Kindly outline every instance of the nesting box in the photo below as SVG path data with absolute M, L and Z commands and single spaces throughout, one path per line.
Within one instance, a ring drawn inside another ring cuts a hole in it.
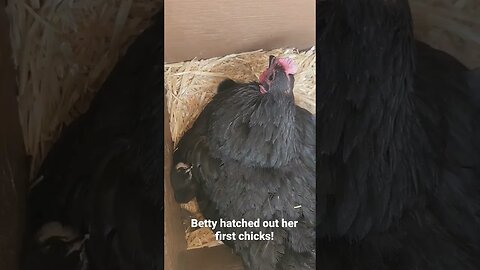
M 2 270 L 16 270 L 21 259 L 19 254 L 25 213 L 25 204 L 29 175 L 33 174 L 64 125 L 68 123 L 88 107 L 89 101 L 135 36 L 148 26 L 149 19 L 164 2 L 160 0 L 120 0 L 46 1 L 13 0 L 0 2 L 0 265 Z M 313 56 L 309 50 L 315 43 L 315 0 L 290 1 L 284 0 L 237 0 L 185 1 L 165 0 L 165 60 L 172 76 L 180 70 L 191 72 L 182 66 L 186 63 L 200 65 L 208 63 L 191 59 L 210 59 L 209 63 L 217 62 L 220 68 L 227 68 L 230 64 L 243 62 L 241 70 L 252 68 L 246 76 L 232 79 L 246 80 L 254 77 L 269 53 L 287 55 L 305 60 L 302 64 L 305 68 L 310 67 Z M 411 0 L 417 37 L 426 42 L 455 56 L 472 68 L 480 66 L 480 22 L 478 18 L 480 3 L 476 0 L 453 1 L 449 0 Z M 178 125 L 172 141 L 172 116 L 165 105 L 165 270 L 243 269 L 240 259 L 223 245 L 187 250 L 185 230 L 182 224 L 181 207 L 174 201 L 168 178 L 174 142 L 189 125 L 198 112 L 185 111 L 190 120 Z M 309 97 L 313 94 L 304 89 L 300 80 L 297 95 Z M 226 75 L 211 69 L 209 75 L 219 81 Z M 302 106 L 313 106 L 306 97 Z M 299 52 L 278 48 L 298 48 Z M 5 3 L 8 7 L 8 20 L 5 11 Z M 246 64 L 247 59 L 258 59 Z M 312 75 L 303 73 L 305 79 Z M 206 96 L 202 104 L 211 96 Z
M 182 215 L 185 210 L 198 211 L 197 207 L 190 203 L 181 207 L 174 199 L 170 185 L 168 171 L 171 165 L 172 149 L 215 93 L 218 85 L 223 79 L 228 78 L 241 82 L 258 81 L 258 76 L 268 63 L 268 55 L 285 56 L 293 58 L 299 66 L 294 92 L 297 103 L 313 112 L 315 108 L 315 51 L 313 47 L 315 43 L 315 0 L 290 1 L 284 0 L 277 1 L 271 0 L 257 1 L 253 0 L 241 1 L 232 0 L 199 2 L 191 0 L 183 1 L 166 0 L 165 5 L 165 64 L 166 114 L 166 137 L 172 138 L 165 142 L 165 269 L 174 270 L 204 270 L 244 269 L 241 260 L 225 245 L 218 245 L 208 227 L 191 232 L 186 232 L 190 218 Z

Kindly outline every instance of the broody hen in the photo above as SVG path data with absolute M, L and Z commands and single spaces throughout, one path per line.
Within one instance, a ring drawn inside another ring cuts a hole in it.
M 319 2 L 319 36 L 317 46 L 320 56 L 317 116 L 319 128 L 318 152 L 317 209 L 318 213 L 317 252 L 320 269 L 376 270 L 380 269 L 465 270 L 480 269 L 480 86 L 478 76 L 449 55 L 414 40 L 409 6 L 407 0 L 337 0 Z
M 296 228 L 218 228 L 214 229 L 226 233 L 235 232 L 237 236 L 246 231 L 273 233 L 273 240 L 257 241 L 243 241 L 239 239 L 224 242 L 232 247 L 241 257 L 247 269 L 257 270 L 274 269 L 314 269 L 315 249 L 314 245 L 315 197 L 315 123 L 314 116 L 306 110 L 295 105 L 293 90 L 296 67 L 291 59 L 270 56 L 269 68 L 260 75 L 260 83 L 239 84 L 231 80 L 226 80 L 219 85 L 217 94 L 205 108 L 192 126 L 181 139 L 174 154 L 173 171 L 171 182 L 178 202 L 186 202 L 196 197 L 202 212 L 207 219 L 218 221 L 221 218 L 225 220 L 268 220 L 283 219 L 300 222 Z
M 88 111 L 66 127 L 44 161 L 38 173 L 38 178 L 28 197 L 28 215 L 25 252 L 23 262 L 23 269 L 75 270 L 140 269 L 163 269 L 163 140 L 163 12 L 159 12 L 153 25 L 140 35 L 119 62 L 92 102 Z

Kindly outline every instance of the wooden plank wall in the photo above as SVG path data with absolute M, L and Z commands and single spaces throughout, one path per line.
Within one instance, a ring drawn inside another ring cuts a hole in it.
M 261 49 L 272 49 L 284 47 L 295 47 L 299 49 L 305 49 L 315 45 L 315 0 L 246 0 L 242 1 L 236 0 L 213 0 L 207 1 L 185 0 L 181 1 L 171 0 L 165 0 L 165 62 L 175 62 L 187 60 L 197 57 L 202 59 Z

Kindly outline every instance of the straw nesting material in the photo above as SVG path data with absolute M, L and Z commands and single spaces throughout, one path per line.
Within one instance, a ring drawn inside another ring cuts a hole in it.
M 7 12 L 10 22 L 10 31 L 14 62 L 18 70 L 19 102 L 20 120 L 23 131 L 26 151 L 32 158 L 31 174 L 35 172 L 53 142 L 57 138 L 62 127 L 85 110 L 91 99 L 115 64 L 118 58 L 136 35 L 146 28 L 151 17 L 163 4 L 163 0 L 41 0 L 7 0 Z M 480 0 L 410 0 L 415 20 L 415 28 L 417 37 L 440 49 L 447 51 L 472 68 L 480 66 Z
M 300 63 L 300 72 L 296 76 L 295 98 L 298 104 L 314 113 L 315 109 L 315 58 L 314 49 L 302 55 L 292 50 L 275 50 L 271 52 L 257 51 L 200 61 L 196 60 L 185 62 L 165 65 L 165 85 L 168 109 L 170 113 L 170 127 L 173 141 L 175 145 L 184 133 L 192 124 L 205 105 L 211 100 L 219 83 L 226 77 L 243 82 L 256 80 L 259 73 L 265 68 L 269 54 L 290 56 Z M 414 17 L 415 33 L 417 38 L 428 43 L 434 47 L 445 51 L 453 55 L 465 64 L 472 68 L 480 66 L 480 21 L 477 16 L 480 12 L 480 1 L 476 0 L 410 0 Z M 194 230 L 188 228 L 189 220 L 193 216 L 199 219 L 203 219 L 196 202 L 192 201 L 181 206 L 191 215 L 184 218 L 184 223 L 187 227 L 186 234 L 188 248 L 197 248 L 218 244 L 210 230 L 205 228 Z
M 18 73 L 18 100 L 20 119 L 27 154 L 32 157 L 31 174 L 32 176 L 47 153 L 51 145 L 58 136 L 63 126 L 86 110 L 91 99 L 115 65 L 119 57 L 139 33 L 149 25 L 151 18 L 163 4 L 163 0 L 84 0 L 80 1 L 70 0 L 17 0 L 8 2 L 6 10 L 10 21 L 10 34 L 14 60 Z
M 219 83 L 225 78 L 229 78 L 239 82 L 245 82 L 258 81 L 258 76 L 268 65 L 269 55 L 293 58 L 299 68 L 295 78 L 294 94 L 296 103 L 313 113 L 315 112 L 316 87 L 315 67 L 316 62 L 315 47 L 307 51 L 299 52 L 294 49 L 279 49 L 271 51 L 265 51 L 261 50 L 239 54 L 234 54 L 223 57 L 203 60 L 196 59 L 186 62 L 170 64 L 165 64 L 165 76 L 166 103 L 170 116 L 170 128 L 174 145 L 176 145 L 182 136 L 194 122 L 203 109 L 215 94 Z M 191 218 L 204 219 L 195 200 L 183 205 L 182 208 L 186 214 L 183 218 L 183 222 L 186 227 L 187 246 L 189 249 L 214 246 L 220 244 L 220 241 L 216 241 L 213 232 L 208 228 L 193 229 L 189 226 Z
M 170 127 L 173 141 L 175 146 L 183 134 L 189 128 L 205 106 L 215 94 L 219 83 L 224 79 L 229 78 L 239 82 L 245 82 L 258 81 L 258 76 L 268 65 L 268 56 L 272 55 L 293 58 L 299 67 L 298 72 L 295 76 L 295 83 L 294 92 L 296 103 L 314 114 L 315 108 L 315 95 L 316 91 L 315 78 L 315 47 L 307 51 L 299 52 L 294 49 L 279 49 L 271 51 L 265 51 L 261 50 L 238 54 L 232 54 L 224 57 L 200 60 L 169 64 L 165 64 L 164 72 L 166 95 L 166 102 L 170 116 Z
M 150 19 L 163 4 L 163 0 L 7 0 L 7 12 L 10 22 L 10 32 L 13 57 L 18 73 L 18 97 L 20 118 L 27 154 L 32 157 L 31 174 L 35 172 L 64 125 L 68 123 L 87 108 L 89 102 L 116 63 L 119 57 L 138 34 L 148 26 Z M 168 93 L 167 97 L 169 109 L 173 107 L 178 108 L 176 115 L 171 115 L 172 123 L 171 127 L 175 143 L 198 115 L 200 110 L 213 95 L 216 85 L 227 75 L 236 80 L 247 81 L 256 79 L 259 72 L 266 66 L 266 52 L 258 52 L 236 55 L 205 62 L 197 61 L 173 64 L 164 68 L 172 80 L 165 85 L 170 89 L 177 89 Z M 472 68 L 480 66 L 480 0 L 410 0 L 415 21 L 416 36 L 437 48 L 447 51 Z M 300 104 L 313 112 L 314 102 L 307 98 L 316 95 L 308 92 L 309 79 L 306 73 L 303 82 L 298 74 L 295 93 Z M 254 55 L 258 56 L 257 61 L 249 62 Z M 238 69 L 239 73 L 233 74 L 234 69 Z M 291 51 L 295 58 L 300 56 Z M 283 52 L 276 50 L 273 54 Z M 202 68 L 194 69 L 202 64 Z

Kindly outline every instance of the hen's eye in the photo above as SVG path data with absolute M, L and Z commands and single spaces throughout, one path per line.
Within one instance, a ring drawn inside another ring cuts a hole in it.
M 268 78 L 268 80 L 272 81 L 274 78 L 274 74 L 272 73 Z

